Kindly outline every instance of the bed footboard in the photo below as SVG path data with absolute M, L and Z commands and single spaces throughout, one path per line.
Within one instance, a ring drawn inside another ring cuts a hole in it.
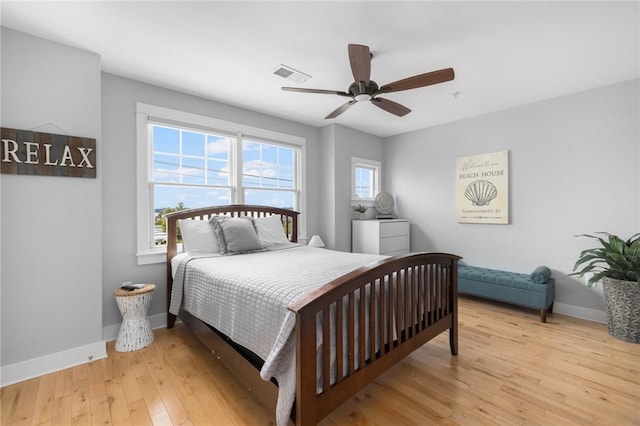
M 458 348 L 457 323 L 457 264 L 459 256 L 442 253 L 422 253 L 387 259 L 354 271 L 331 282 L 288 307 L 296 314 L 296 425 L 315 425 L 339 405 L 400 360 L 440 333 L 449 330 L 451 354 L 457 355 Z M 317 333 L 321 335 L 322 349 L 317 363 L 316 350 Z M 319 392 L 316 377 L 323 377 Z

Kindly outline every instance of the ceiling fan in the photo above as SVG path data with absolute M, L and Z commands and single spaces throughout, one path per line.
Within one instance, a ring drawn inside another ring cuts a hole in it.
M 443 69 L 413 76 L 384 85 L 380 87 L 375 81 L 370 80 L 371 64 L 372 55 L 368 46 L 353 44 L 348 44 L 349 59 L 354 81 L 346 91 L 327 90 L 290 87 L 282 87 L 282 90 L 287 91 L 324 94 L 332 94 L 352 98 L 325 117 L 325 119 L 331 119 L 337 117 L 358 102 L 369 101 L 378 107 L 397 116 L 401 117 L 412 111 L 408 108 L 388 99 L 380 97 L 377 95 L 413 89 L 446 82 L 454 79 L 454 70 L 450 68 Z

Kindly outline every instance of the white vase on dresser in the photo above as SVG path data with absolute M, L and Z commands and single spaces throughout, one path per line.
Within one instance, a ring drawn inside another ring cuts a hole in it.
M 370 220 L 352 220 L 352 252 L 357 253 L 380 254 L 393 256 L 407 254 L 410 250 L 410 222 L 406 219 L 374 219 Z

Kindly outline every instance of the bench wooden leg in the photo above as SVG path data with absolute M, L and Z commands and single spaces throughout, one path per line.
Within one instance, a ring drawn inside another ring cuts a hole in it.
M 542 323 L 546 323 L 547 317 L 547 309 L 540 308 L 540 319 Z

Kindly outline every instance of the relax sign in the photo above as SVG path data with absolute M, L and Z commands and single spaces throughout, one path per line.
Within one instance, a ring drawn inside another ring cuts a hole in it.
M 96 140 L 88 138 L 5 128 L 1 128 L 0 163 L 0 173 L 7 174 L 35 175 L 92 178 L 96 178 Z

